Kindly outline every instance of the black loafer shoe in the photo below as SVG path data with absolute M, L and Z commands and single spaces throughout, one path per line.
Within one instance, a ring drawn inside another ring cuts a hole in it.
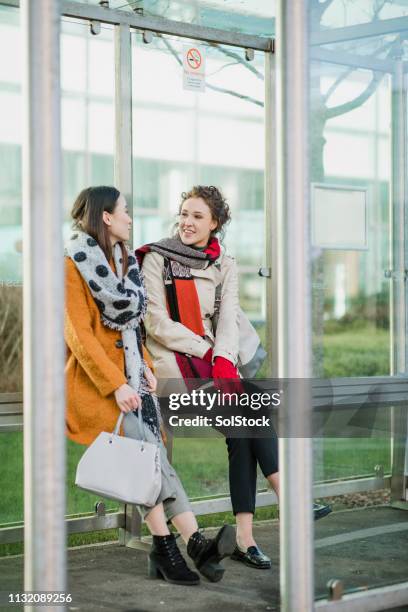
M 258 547 L 254 546 L 249 547 L 246 552 L 242 552 L 237 545 L 234 551 L 231 556 L 231 559 L 241 562 L 250 567 L 258 569 L 271 569 L 271 561 Z
M 332 512 L 332 509 L 330 505 L 324 505 L 316 503 L 314 503 L 313 506 L 313 511 L 314 519 L 315 521 L 320 519 L 326 516 Z

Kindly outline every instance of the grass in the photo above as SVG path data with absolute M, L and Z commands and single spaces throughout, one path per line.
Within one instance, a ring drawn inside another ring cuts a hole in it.
M 173 462 L 191 499 L 215 495 L 228 495 L 228 469 L 227 456 L 224 439 L 219 438 L 180 438 L 175 440 Z M 390 447 L 387 439 L 325 439 L 323 443 L 323 451 L 324 479 L 331 479 L 373 474 L 375 465 L 382 464 L 387 472 L 390 466 Z M 0 455 L 4 461 L 0 474 L 0 485 L 2 493 L 0 500 L 0 524 L 20 523 L 23 518 L 23 489 L 22 434 L 18 432 L 0 435 Z M 68 442 L 67 465 L 67 515 L 93 512 L 95 504 L 100 498 L 80 490 L 74 484 L 74 475 L 77 462 L 85 447 Z M 68 537 L 68 545 L 71 546 L 117 539 L 117 529 L 86 534 L 76 534 Z M 198 517 L 201 527 L 216 526 L 223 522 L 234 524 L 234 518 L 231 512 Z M 255 516 L 256 520 L 265 520 L 277 517 L 277 507 L 258 508 Z M 22 551 L 22 544 L 0 545 L 0 556 L 4 555 L 17 554 Z M 111 501 L 105 500 L 107 509 L 115 509 L 119 506 Z M 258 480 L 258 488 L 264 488 L 264 480 L 261 475 Z
M 331 334 L 325 333 L 323 341 L 323 357 L 324 377 L 329 378 L 341 377 L 382 376 L 390 375 L 390 350 L 389 345 L 390 339 L 388 331 L 368 325 L 360 329 L 343 331 Z
M 357 320 L 347 325 L 335 325 L 333 321 L 328 321 L 324 331 L 322 349 L 322 359 L 317 376 L 320 376 L 320 370 L 325 378 L 376 376 L 384 376 L 390 374 L 390 336 L 387 330 L 361 320 Z M 266 347 L 266 329 L 263 323 L 256 327 L 262 343 Z M 266 361 L 257 376 L 264 379 L 267 375 Z M 317 353 L 320 347 L 317 341 L 314 348 Z
M 323 468 L 324 480 L 343 479 L 359 476 L 370 476 L 374 474 L 374 468 L 378 465 L 382 465 L 386 474 L 390 472 L 391 468 L 391 444 L 389 438 L 325 438 L 323 442 Z

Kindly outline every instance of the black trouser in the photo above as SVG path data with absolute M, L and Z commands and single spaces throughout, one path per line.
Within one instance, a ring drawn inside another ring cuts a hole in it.
M 266 477 L 278 471 L 278 441 L 276 437 L 270 437 L 268 438 L 226 438 L 226 443 L 228 448 L 229 464 L 229 472 L 230 494 L 234 515 L 243 512 L 255 513 L 257 475 L 257 465 L 258 463 L 264 476 Z

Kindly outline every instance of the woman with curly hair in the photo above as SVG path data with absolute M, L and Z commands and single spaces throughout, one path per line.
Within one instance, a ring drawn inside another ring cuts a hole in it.
M 147 347 L 152 357 L 157 379 L 198 378 L 212 378 L 218 380 L 238 379 L 239 323 L 238 273 L 235 260 L 228 255 L 217 239 L 230 219 L 229 207 L 221 192 L 215 186 L 196 186 L 182 195 L 176 236 L 143 247 L 136 252 L 142 264 L 149 299 L 145 323 L 147 335 Z M 226 442 L 228 446 L 230 494 L 237 527 L 237 542 L 232 558 L 255 568 L 268 569 L 272 566 L 270 560 L 259 548 L 253 538 L 252 525 L 255 508 L 257 464 L 277 494 L 279 486 L 277 438 L 226 438 Z M 214 325 L 216 287 L 221 287 L 217 309 L 217 326 Z

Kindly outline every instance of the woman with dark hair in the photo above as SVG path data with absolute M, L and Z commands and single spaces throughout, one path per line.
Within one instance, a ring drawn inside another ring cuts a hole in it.
M 228 380 L 235 381 L 241 377 L 237 368 L 238 360 L 240 328 L 245 322 L 240 313 L 238 291 L 238 275 L 236 263 L 220 244 L 216 236 L 224 234 L 225 225 L 231 220 L 229 207 L 220 190 L 213 186 L 195 186 L 188 192 L 182 194 L 177 231 L 174 237 L 147 245 L 137 250 L 139 261 L 143 261 L 143 271 L 149 296 L 145 325 L 147 334 L 147 347 L 152 357 L 157 379 L 196 378 L 213 378 L 218 386 L 226 387 Z M 274 491 L 279 495 L 278 446 L 276 437 L 227 437 L 230 492 L 233 511 L 236 518 L 237 536 L 236 546 L 232 558 L 254 568 L 268 569 L 272 566 L 270 560 L 260 549 L 253 538 L 253 516 L 255 511 L 257 470 L 258 465 Z
M 124 414 L 123 428 L 125 436 L 142 439 L 136 411 L 141 410 L 147 440 L 159 445 L 161 454 L 162 486 L 156 505 L 152 508 L 143 506 L 138 508 L 153 537 L 152 549 L 149 555 L 149 574 L 153 577 L 161 577 L 174 584 L 193 585 L 199 582 L 199 575 L 189 569 L 167 524 L 170 520 L 187 544 L 187 551 L 199 572 L 213 582 L 221 580 L 224 570 L 218 562 L 233 550 L 235 536 L 233 528 L 225 525 L 214 539 L 207 539 L 200 532 L 185 491 L 175 471 L 168 461 L 160 430 L 160 410 L 155 396 L 156 380 L 144 359 L 140 328 L 146 309 L 146 291 L 136 258 L 130 254 L 125 244 L 130 235 L 131 221 L 123 195 L 116 188 L 103 186 L 84 189 L 79 195 L 73 207 L 74 232 L 67 244 L 65 253 L 66 285 L 65 336 L 67 348 L 66 377 L 67 399 L 67 434 L 74 442 L 89 445 L 101 431 L 112 431 L 121 410 Z M 138 468 L 135 464 L 135 479 Z

